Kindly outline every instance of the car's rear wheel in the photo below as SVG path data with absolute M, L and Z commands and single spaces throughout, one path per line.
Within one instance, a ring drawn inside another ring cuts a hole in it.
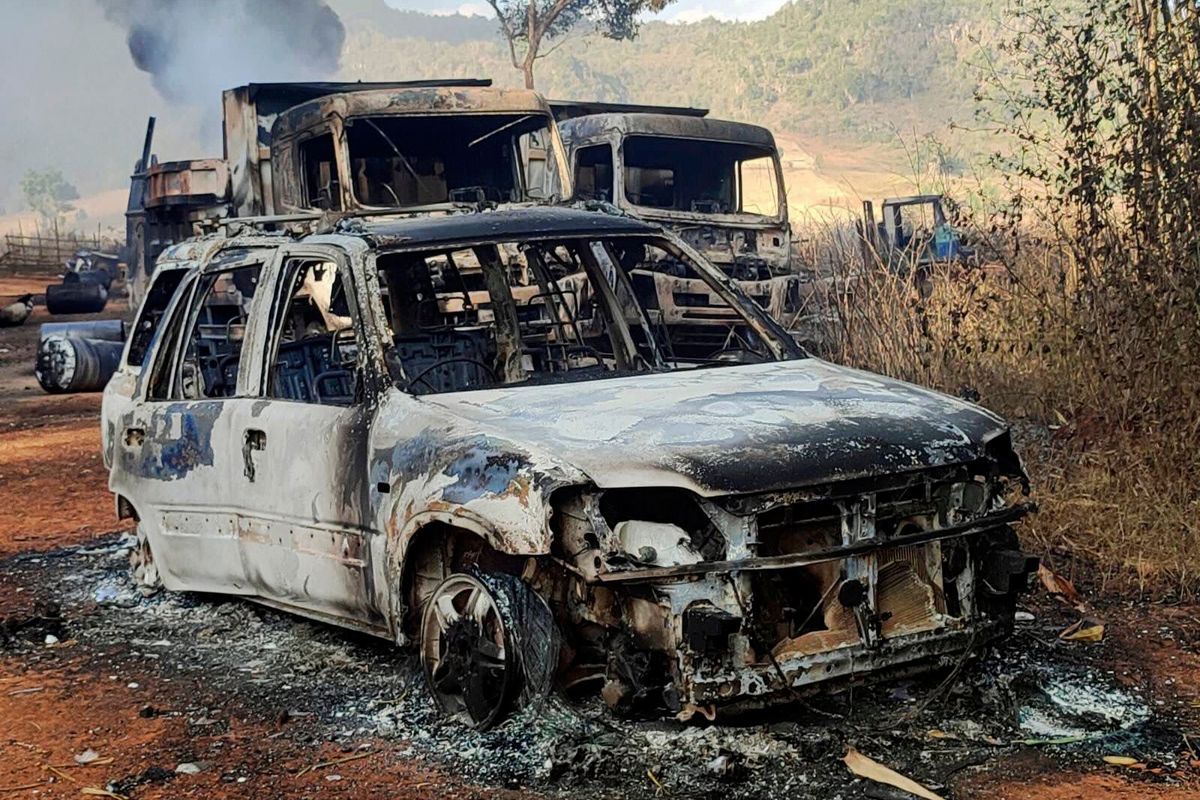
M 496 725 L 515 707 L 529 705 L 543 698 L 550 690 L 558 656 L 558 634 L 548 607 L 526 583 L 511 575 L 453 573 L 440 583 L 427 600 L 421 627 L 421 656 L 427 683 L 435 700 L 442 711 L 480 729 Z
M 162 587 L 162 581 L 148 539 L 139 524 L 135 545 L 130 554 L 130 567 L 134 582 L 143 595 L 149 596 L 159 591 Z

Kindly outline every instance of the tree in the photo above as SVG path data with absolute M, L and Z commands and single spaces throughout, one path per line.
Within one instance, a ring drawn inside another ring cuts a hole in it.
M 58 169 L 35 170 L 31 169 L 26 172 L 19 184 L 25 199 L 27 207 L 35 211 L 48 223 L 55 223 L 62 215 L 74 209 L 70 202 L 79 198 L 76 188 L 65 179 Z
M 508 44 L 513 67 L 523 72 L 526 89 L 534 89 L 534 63 L 542 56 L 541 49 L 544 42 L 562 36 L 581 23 L 589 23 L 604 36 L 616 40 L 627 40 L 635 37 L 640 23 L 638 17 L 645 12 L 657 12 L 674 0 L 488 0 L 498 19 L 501 31 Z

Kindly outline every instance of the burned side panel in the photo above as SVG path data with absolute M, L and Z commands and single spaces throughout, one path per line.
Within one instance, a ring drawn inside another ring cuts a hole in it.
M 371 435 L 369 474 L 378 491 L 373 497 L 375 528 L 386 533 L 374 546 L 375 579 L 381 592 L 381 601 L 401 615 L 405 600 L 398 595 L 409 544 L 423 528 L 436 523 L 469 532 L 500 553 L 518 556 L 548 555 L 552 542 L 549 521 L 552 509 L 550 498 L 556 489 L 584 481 L 586 477 L 557 458 L 446 414 L 437 406 L 394 389 L 385 395 Z
M 116 419 L 113 434 L 114 465 L 109 487 L 136 507 L 142 531 L 157 554 L 160 575 L 167 588 L 247 593 L 238 542 L 241 509 L 232 474 L 239 466 L 223 443 L 240 439 L 233 405 L 219 402 L 178 402 L 170 403 L 136 404 Z

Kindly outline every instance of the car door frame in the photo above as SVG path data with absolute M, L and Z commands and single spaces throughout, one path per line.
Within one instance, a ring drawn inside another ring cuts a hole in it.
M 368 475 L 370 430 L 386 376 L 381 349 L 373 346 L 373 312 L 361 274 L 364 245 L 356 240 L 288 244 L 279 247 L 270 285 L 258 289 L 270 301 L 257 323 L 246 391 L 253 401 L 236 423 L 242 437 L 244 460 L 240 480 L 259 493 L 259 502 L 243 521 L 239 537 L 243 571 L 258 601 L 307 616 L 390 638 L 387 595 L 379 585 L 383 534 L 374 526 L 375 486 Z M 296 276 L 289 263 L 308 259 L 335 262 L 346 293 L 357 339 L 356 398 L 348 407 L 268 396 L 273 366 Z M 316 451 L 292 437 L 302 431 L 305 441 L 319 441 L 324 447 Z
M 225 445 L 239 404 L 245 401 L 245 389 L 257 306 L 263 304 L 261 286 L 268 281 L 276 254 L 274 244 L 227 242 L 203 252 L 181 282 L 150 345 L 148 357 L 136 380 L 135 393 L 114 430 L 114 470 L 109 487 L 137 510 L 140 531 L 149 544 L 165 588 L 245 595 L 247 589 L 237 548 L 239 498 L 229 492 L 231 470 L 241 466 Z M 258 285 L 247 309 L 247 320 L 233 397 L 184 399 L 178 386 L 186 340 L 193 331 L 203 299 L 197 295 L 208 275 L 259 266 Z M 163 370 L 168 370 L 166 397 L 149 396 Z

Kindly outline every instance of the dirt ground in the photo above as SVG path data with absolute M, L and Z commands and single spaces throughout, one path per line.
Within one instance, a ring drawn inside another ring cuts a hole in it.
M 0 797 L 93 797 L 162 798 L 608 796 L 905 797 L 852 777 L 840 761 L 847 744 L 933 787 L 946 798 L 1171 798 L 1200 798 L 1200 760 L 1191 749 L 1200 737 L 1200 607 L 1134 605 L 1090 597 L 1107 626 L 1104 641 L 1092 644 L 1059 641 L 1055 634 L 1079 615 L 1043 595 L 1029 599 L 1031 616 L 1010 640 L 954 675 L 884 685 L 781 710 L 766 718 L 712 726 L 608 721 L 603 710 L 554 709 L 482 736 L 437 720 L 411 659 L 382 643 L 237 601 L 188 596 L 142 598 L 126 578 L 127 540 L 120 535 L 99 454 L 99 395 L 42 395 L 31 373 L 41 307 L 28 325 L 0 331 L 0 743 Z M 1105 754 L 1135 758 L 1134 767 L 1107 765 Z M 0 280 L 0 298 L 17 292 Z

